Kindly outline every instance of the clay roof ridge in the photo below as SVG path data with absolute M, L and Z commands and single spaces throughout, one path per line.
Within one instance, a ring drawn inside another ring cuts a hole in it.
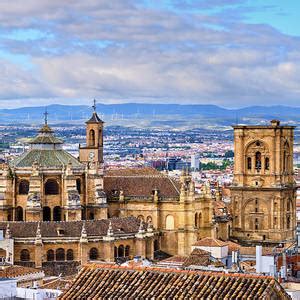
M 123 266 L 107 264 L 99 264 L 96 263 L 92 264 L 87 264 L 83 265 L 82 269 L 108 269 L 120 270 L 137 271 L 148 271 L 168 273 L 174 273 L 191 274 L 195 274 L 210 275 L 219 277 L 221 276 L 230 277 L 253 278 L 270 279 L 274 280 L 274 277 L 272 276 L 254 274 L 238 273 L 234 273 L 216 272 L 212 271 L 184 270 L 177 270 L 165 268 L 158 267 L 140 266 Z

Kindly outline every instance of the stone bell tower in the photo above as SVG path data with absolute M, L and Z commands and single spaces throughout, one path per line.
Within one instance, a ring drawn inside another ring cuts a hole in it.
M 264 126 L 234 126 L 234 179 L 231 188 L 231 195 L 233 218 L 232 238 L 246 244 L 276 244 L 295 240 L 296 218 L 296 187 L 293 175 L 293 152 L 294 130 L 294 126 L 282 126 L 279 121 L 273 120 L 270 125 Z
M 86 163 L 91 162 L 95 163 L 99 165 L 99 164 L 103 163 L 103 127 L 104 123 L 99 117 L 96 112 L 96 102 L 94 99 L 93 112 L 92 116 L 86 123 L 86 145 L 83 147 L 80 146 L 79 153 L 79 158 L 80 162 Z

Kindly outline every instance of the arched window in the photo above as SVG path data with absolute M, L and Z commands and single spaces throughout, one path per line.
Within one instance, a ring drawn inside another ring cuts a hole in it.
M 265 170 L 269 170 L 270 166 L 270 162 L 269 157 L 266 157 L 265 160 Z
M 43 221 L 51 221 L 51 211 L 50 207 L 46 206 L 44 206 L 43 209 Z
M 147 216 L 146 221 L 148 223 L 152 223 L 152 217 L 151 216 Z
M 196 213 L 195 216 L 195 220 L 194 221 L 195 227 L 198 227 L 198 213 Z
M 78 177 L 78 179 L 76 179 L 76 188 L 79 194 L 81 194 L 81 181 Z
M 144 216 L 143 215 L 139 215 L 138 218 L 139 220 L 144 222 Z
M 20 261 L 30 261 L 30 254 L 28 250 L 27 249 L 23 249 L 22 251 L 21 249 L 20 256 Z
M 97 260 L 98 258 L 98 249 L 94 247 L 90 249 L 89 254 L 89 259 L 92 260 Z
M 56 221 L 61 221 L 61 207 L 57 206 L 55 208 L 54 206 L 53 213 L 53 220 Z
M 125 248 L 125 257 L 129 257 L 130 253 L 130 247 L 128 244 Z
M 57 181 L 53 179 L 48 179 L 45 184 L 45 194 L 48 195 L 55 195 L 59 194 L 59 185 Z
M 47 251 L 47 261 L 54 261 L 54 250 L 51 249 Z
M 290 229 L 290 216 L 287 216 L 287 229 Z
M 118 257 L 124 257 L 124 246 L 122 245 L 121 244 L 118 248 Z
M 62 248 L 58 248 L 56 251 L 56 261 L 64 261 L 65 259 L 65 250 Z
M 118 256 L 118 249 L 115 245 L 114 250 L 114 258 L 117 258 Z
M 27 180 L 21 180 L 19 184 L 19 189 L 18 193 L 21 195 L 27 195 L 29 191 L 29 181 Z
M 248 157 L 247 160 L 247 169 L 250 170 L 252 169 L 252 161 L 251 157 Z
M 166 218 L 166 226 L 165 226 L 167 230 L 173 230 L 175 228 L 174 221 L 174 217 L 172 215 L 168 215 Z
M 257 151 L 255 155 L 255 166 L 256 170 L 261 170 L 261 152 Z
M 89 132 L 89 146 L 95 146 L 95 132 L 92 128 Z
M 18 206 L 15 210 L 15 220 L 18 221 L 23 221 L 23 208 L 20 206 Z
M 66 258 L 69 262 L 70 261 L 74 260 L 74 256 L 73 251 L 72 249 L 68 249 L 67 251 Z

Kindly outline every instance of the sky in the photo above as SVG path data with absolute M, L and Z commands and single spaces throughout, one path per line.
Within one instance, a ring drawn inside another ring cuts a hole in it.
M 124 103 L 129 102 L 152 103 L 213 104 L 229 108 L 242 107 L 253 105 L 279 105 L 300 106 L 300 1 L 296 0 L 114 0 L 13 0 L 0 0 L 0 108 L 47 105 L 55 103 L 66 104 L 90 104 L 94 98 L 101 103 Z

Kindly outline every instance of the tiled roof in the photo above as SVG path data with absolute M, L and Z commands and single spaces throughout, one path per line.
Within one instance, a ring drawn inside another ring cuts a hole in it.
M 33 163 L 37 163 L 40 167 L 61 167 L 65 166 L 71 162 L 73 167 L 83 167 L 83 165 L 74 157 L 69 153 L 63 150 L 43 150 L 33 149 L 26 152 L 16 159 L 10 162 L 10 165 L 19 168 L 32 167 Z
M 87 121 L 85 122 L 88 123 L 104 123 L 99 117 L 96 112 L 93 112 L 93 114 L 91 118 Z
M 227 274 L 210 272 L 188 271 L 167 269 L 151 268 L 134 268 L 111 266 L 92 265 L 92 266 L 84 266 L 69 289 L 62 294 L 58 299 L 148 299 L 193 299 L 197 298 L 202 299 L 285 299 L 291 299 L 277 281 L 272 277 L 243 274 Z
M 107 170 L 105 174 L 107 176 L 140 176 L 147 175 L 145 176 L 154 175 L 161 175 L 161 173 L 155 169 L 153 168 L 147 167 L 143 167 L 141 168 L 129 168 L 111 169 Z
M 224 242 L 220 240 L 214 238 L 208 237 L 201 239 L 194 243 L 194 246 L 212 247 L 221 247 L 229 245 L 226 243 L 228 242 Z
M 159 197 L 167 197 L 174 198 L 179 197 L 180 193 L 180 184 L 169 177 L 158 172 L 152 169 L 146 168 L 147 169 L 140 168 L 138 169 L 126 169 L 115 171 L 109 171 L 104 177 L 104 189 L 109 200 L 119 195 L 120 190 L 122 190 L 125 197 L 128 196 L 153 197 L 153 191 L 157 188 Z
M 228 245 L 228 253 L 230 254 L 233 252 L 231 251 L 236 251 L 240 249 L 241 246 L 238 244 L 231 241 L 226 241 L 226 242 Z
M 194 249 L 190 255 L 186 256 L 184 256 L 176 255 L 163 260 L 158 263 L 157 266 L 162 267 L 180 267 L 182 268 L 187 267 L 192 265 L 195 266 L 207 266 L 211 264 L 210 257 L 210 253 L 206 251 L 199 249 Z
M 107 232 L 110 221 L 115 235 L 124 234 L 137 233 L 140 225 L 140 220 L 134 217 L 128 217 L 126 218 L 116 218 L 97 220 L 78 221 L 58 222 L 40 222 L 40 229 L 42 237 L 62 237 L 58 232 L 58 228 L 64 231 L 63 236 L 67 237 L 80 237 L 84 221 L 86 230 L 88 236 L 105 236 Z M 37 229 L 38 222 L 9 222 L 9 226 L 11 233 L 12 237 L 17 238 L 23 238 L 30 237 L 35 238 Z M 2 221 L 0 224 L 0 229 L 6 230 L 7 226 L 7 222 Z M 146 228 L 146 224 L 144 224 L 144 228 Z
M 72 276 L 67 276 L 62 278 L 60 277 L 53 279 L 45 280 L 44 279 L 42 287 L 41 285 L 40 288 L 45 289 L 55 289 L 64 290 L 68 288 L 71 284 L 74 279 L 74 275 L 70 275 Z
M 0 278 L 17 278 L 21 276 L 29 275 L 30 274 L 41 273 L 41 270 L 39 269 L 14 265 L 10 266 L 5 266 L 1 268 L 0 269 Z

